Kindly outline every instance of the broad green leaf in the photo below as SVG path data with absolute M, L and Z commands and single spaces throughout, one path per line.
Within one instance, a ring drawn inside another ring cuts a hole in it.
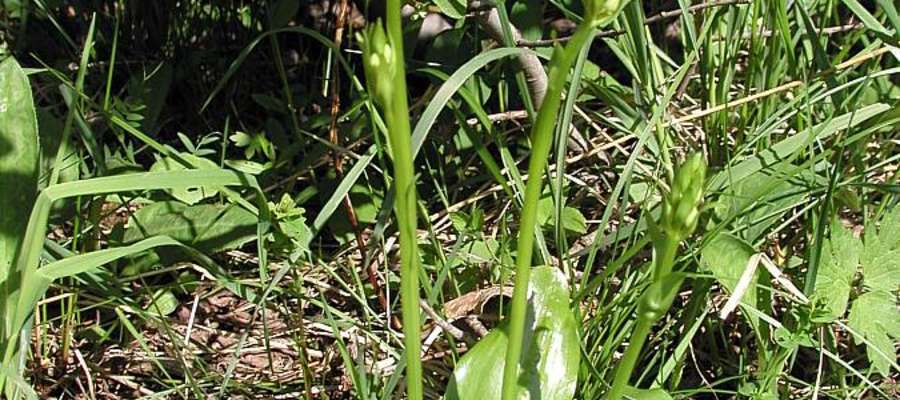
M 541 38 L 544 28 L 543 19 L 546 2 L 539 0 L 520 0 L 513 3 L 510 11 L 509 18 L 512 25 L 519 29 L 524 40 L 537 40 Z
M 900 207 L 894 207 L 893 211 L 881 217 L 880 228 L 877 232 L 872 224 L 866 227 L 866 238 L 863 259 L 864 286 L 871 290 L 896 291 L 900 285 Z
M 30 85 L 27 77 L 15 59 L 10 56 L 0 63 L 0 189 L 0 206 L 3 210 L 0 214 L 0 283 L 5 281 L 17 248 L 25 231 L 25 222 L 35 200 L 38 184 L 39 162 L 39 144 L 37 123 Z
M 131 243 L 154 236 L 167 236 L 208 254 L 236 248 L 254 239 L 256 234 L 257 216 L 238 206 L 207 204 L 188 206 L 178 202 L 170 201 L 168 202 L 157 202 L 142 208 L 133 214 L 129 221 L 123 239 L 123 243 Z
M 863 265 L 863 283 L 866 288 L 873 291 L 881 291 L 892 292 L 896 290 L 900 287 L 900 249 L 894 249 L 894 250 L 882 253 L 869 258 Z
M 888 104 L 877 103 L 860 108 L 834 118 L 788 137 L 762 151 L 756 152 L 742 161 L 722 171 L 710 180 L 708 191 L 722 190 L 730 182 L 736 182 L 764 168 L 792 158 L 795 153 L 803 149 L 815 139 L 822 140 L 841 130 L 851 129 L 872 118 L 892 109 Z
M 892 338 L 900 338 L 900 312 L 898 312 L 895 296 L 888 291 L 874 291 L 863 294 L 854 301 L 849 317 L 848 324 L 855 333 L 864 337 L 867 342 L 867 355 L 875 370 L 884 375 L 888 375 L 892 361 L 897 359 Z M 861 337 L 855 335 L 854 340 L 858 343 L 864 343 Z
M 269 170 L 273 167 L 274 163 L 270 162 L 262 163 L 246 160 L 225 160 L 224 164 L 232 169 L 251 175 L 259 175 Z
M 823 306 L 823 311 L 812 318 L 817 322 L 830 322 L 839 318 L 845 313 L 854 276 L 858 267 L 862 249 L 860 241 L 853 237 L 852 232 L 835 222 L 830 238 L 822 243 L 823 247 L 814 291 L 811 299 Z
M 205 186 L 178 188 L 167 190 L 173 197 L 189 205 L 195 204 L 200 201 L 218 194 L 218 190 L 213 187 Z M 187 170 L 188 168 L 170 157 L 166 157 L 159 160 L 151 166 L 150 172 L 172 171 Z M 207 159 L 189 154 L 181 154 L 180 156 L 195 166 L 199 169 L 207 169 L 211 170 L 218 169 L 215 163 Z
M 587 231 L 587 223 L 585 218 L 581 212 L 577 209 L 572 207 L 564 207 L 562 215 L 562 220 L 563 228 L 567 231 L 578 234 L 585 234 Z
M 561 225 L 569 233 L 583 234 L 587 232 L 587 223 L 585 217 L 578 209 L 570 207 L 564 207 L 563 209 Z M 554 221 L 555 208 L 553 199 L 549 194 L 539 200 L 537 215 L 537 220 L 541 225 L 552 224 Z
M 454 19 L 460 19 L 465 16 L 466 6 L 467 1 L 461 0 L 433 0 L 440 10 L 444 14 Z
M 880 242 L 889 249 L 900 249 L 900 207 L 895 206 L 892 211 L 881 218 L 879 234 Z
M 653 389 L 640 389 L 629 386 L 627 386 L 624 392 L 626 398 L 637 400 L 672 400 L 672 397 L 665 390 L 657 388 Z
M 746 268 L 750 258 L 754 253 L 753 248 L 743 240 L 726 233 L 720 233 L 705 246 L 701 253 L 701 264 L 715 276 L 716 280 L 724 286 L 729 292 L 733 292 Z M 742 303 L 756 308 L 756 294 L 755 285 L 759 274 L 755 273 L 748 290 L 743 294 Z
M 630 185 L 628 189 L 629 197 L 636 203 L 640 204 L 647 209 L 652 209 L 662 199 L 658 189 L 653 185 L 647 182 L 635 182 Z
M 154 294 L 153 298 L 146 308 L 155 314 L 156 313 L 163 316 L 169 315 L 175 311 L 180 303 L 172 291 L 168 289 L 158 289 Z
M 519 399 L 546 400 L 573 399 L 580 360 L 580 350 L 576 329 L 576 321 L 569 307 L 569 290 L 564 276 L 558 269 L 550 267 L 536 267 L 531 271 L 530 293 L 527 325 L 519 380 Z M 462 357 L 456 367 L 444 397 L 447 400 L 496 399 L 500 397 L 508 338 L 506 325 L 492 331 Z
M 736 226 L 747 226 L 746 232 L 742 236 L 748 240 L 754 241 L 767 231 L 772 224 L 780 220 L 782 215 L 791 209 L 791 205 L 798 203 L 806 196 L 806 190 L 797 180 L 801 179 L 808 180 L 816 179 L 814 175 L 805 170 L 799 173 L 794 172 L 782 164 L 778 164 L 772 168 L 767 168 L 756 172 L 739 181 L 733 181 L 719 198 L 715 205 L 715 214 L 721 221 L 737 216 Z

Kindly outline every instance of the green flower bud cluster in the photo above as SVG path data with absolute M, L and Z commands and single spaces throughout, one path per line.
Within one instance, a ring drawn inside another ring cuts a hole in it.
M 660 227 L 670 240 L 679 241 L 683 240 L 692 234 L 697 225 L 700 213 L 699 207 L 702 200 L 706 166 L 702 157 L 699 153 L 695 153 L 690 156 L 678 167 L 671 188 L 662 205 L 662 215 L 660 221 Z
M 363 62 L 366 81 L 370 93 L 374 95 L 376 102 L 385 107 L 393 96 L 393 80 L 396 69 L 394 51 L 380 19 L 371 25 L 361 34 L 357 34 L 357 39 L 363 53 Z
M 599 27 L 610 21 L 616 14 L 620 5 L 620 0 L 585 0 L 584 2 L 585 11 L 584 22 L 595 28 Z

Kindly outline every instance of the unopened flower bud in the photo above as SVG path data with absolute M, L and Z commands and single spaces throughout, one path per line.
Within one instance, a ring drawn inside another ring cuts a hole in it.
M 586 0 L 583 2 L 585 9 L 585 13 L 584 22 L 594 27 L 599 27 L 612 20 L 615 16 L 618 10 L 620 4 L 620 0 Z
M 687 158 L 676 171 L 674 181 L 662 205 L 661 226 L 665 233 L 675 240 L 681 241 L 692 234 L 697 225 L 699 218 L 699 207 L 702 200 L 706 166 L 700 154 L 696 153 Z
M 363 63 L 366 80 L 370 93 L 374 96 L 375 100 L 383 106 L 389 102 L 393 93 L 393 76 L 396 68 L 392 46 L 390 44 L 382 23 L 378 20 L 367 28 L 362 35 L 358 35 L 357 38 L 363 53 Z

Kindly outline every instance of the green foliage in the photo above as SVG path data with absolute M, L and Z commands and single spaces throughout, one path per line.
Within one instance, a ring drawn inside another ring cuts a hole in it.
M 339 1 L 174 2 L 165 7 L 130 1 L 108 10 L 96 4 L 8 1 L 0 15 L 0 52 L 11 51 L 26 69 L 0 59 L 0 106 L 20 109 L 0 116 L 0 318 L 1 383 L 8 396 L 74 397 L 132 396 L 136 391 L 177 398 L 275 397 L 300 392 L 300 397 L 413 398 L 438 396 L 453 377 L 448 397 L 611 398 L 663 399 L 735 396 L 757 399 L 890 397 L 896 363 L 900 211 L 884 212 L 897 204 L 898 41 L 900 20 L 893 0 L 814 2 L 644 2 L 583 0 L 482 2 L 443 0 L 352 2 L 340 32 Z M 699 165 L 678 167 L 674 158 L 700 148 L 711 167 L 707 184 Z M 550 76 L 544 109 L 535 110 L 529 82 Z M 742 300 L 740 318 L 714 318 L 721 299 Z M 569 280 L 542 300 L 534 296 L 544 275 Z M 764 260 L 742 294 L 737 283 L 751 261 Z M 247 305 L 215 311 L 219 293 Z M 531 314 L 537 302 L 553 305 L 540 322 Z M 128 356 L 125 367 L 110 363 L 110 347 Z M 701 198 L 715 199 L 709 221 L 702 219 Z M 517 280 L 511 315 L 505 307 L 511 278 Z M 842 226 L 866 220 L 864 237 Z M 498 327 L 478 341 L 479 322 Z M 484 10 L 497 14 L 501 25 L 478 18 Z M 462 340 L 439 319 L 465 331 Z M 704 235 L 687 243 L 697 225 Z M 554 340 L 574 354 L 553 350 Z
M 857 343 L 866 344 L 868 357 L 875 371 L 886 376 L 897 358 L 892 338 L 900 337 L 900 313 L 897 309 L 896 292 L 900 285 L 900 246 L 897 235 L 900 218 L 900 207 L 895 207 L 893 212 L 886 214 L 880 221 L 881 226 L 877 231 L 874 224 L 866 227 L 865 242 L 855 237 L 851 231 L 837 223 L 833 226 L 830 237 L 824 242 L 821 264 L 812 298 L 817 310 L 813 320 L 822 323 L 832 322 L 844 316 L 853 293 L 858 291 L 862 293 L 853 299 L 848 318 L 848 325 L 852 330 L 854 339 Z M 861 288 L 856 287 L 856 275 L 862 271 Z
M 0 205 L 4 210 L 0 215 L 0 312 L 4 321 L 0 327 L 0 348 L 3 358 L 2 363 L 3 369 L 0 373 L 0 389 L 9 398 L 15 397 L 16 389 L 12 382 L 21 376 L 22 364 L 14 357 L 18 353 L 14 343 L 20 327 L 13 318 L 11 311 L 17 309 L 16 298 L 9 295 L 21 285 L 17 264 L 22 255 L 21 246 L 24 241 L 26 228 L 22 222 L 23 216 L 30 211 L 37 194 L 40 152 L 36 117 L 29 81 L 14 57 L 7 57 L 0 62 L 0 188 Z
M 191 205 L 198 203 L 204 199 L 216 196 L 219 192 L 217 188 L 214 188 L 198 186 L 171 190 L 166 191 L 173 197 L 186 204 Z M 150 168 L 150 172 L 175 171 L 181 171 L 190 169 L 179 161 L 171 157 L 165 157 L 156 161 Z M 192 164 L 193 168 L 214 170 L 218 168 L 216 164 L 205 158 L 189 154 L 184 154 L 179 156 Z
M 188 205 L 173 201 L 159 201 L 141 208 L 130 217 L 122 242 L 128 244 L 156 236 L 168 236 L 208 254 L 216 253 L 237 248 L 255 239 L 257 219 L 256 215 L 237 205 L 224 205 L 210 204 Z
M 452 18 L 456 19 L 460 19 L 465 16 L 466 8 L 466 2 L 462 0 L 433 0 L 435 5 L 446 15 Z
M 0 62 L 0 188 L 0 205 L 5 211 L 0 214 L 0 285 L 6 280 L 25 229 L 21 213 L 27 214 L 35 200 L 38 186 L 39 145 L 37 121 L 28 79 L 16 60 L 12 57 L 7 57 Z
M 824 242 L 819 269 L 814 292 L 811 300 L 818 303 L 821 308 L 812 319 L 817 322 L 831 322 L 843 316 L 846 310 L 852 286 L 859 264 L 862 245 L 860 241 L 853 237 L 853 233 L 836 222 L 833 227 L 830 239 Z
M 259 133 L 249 134 L 238 130 L 235 134 L 229 136 L 229 140 L 234 143 L 237 147 L 244 149 L 244 155 L 248 160 L 253 159 L 258 152 L 270 161 L 275 159 L 274 145 L 268 140 L 264 134 Z
M 552 197 L 548 195 L 541 198 L 538 204 L 537 216 L 537 220 L 544 228 L 551 228 L 557 224 L 561 225 L 569 234 L 574 235 L 583 234 L 587 232 L 587 223 L 585 218 L 581 211 L 576 208 L 568 206 L 563 208 L 560 222 L 555 221 L 555 206 Z M 553 230 L 547 229 L 548 232 Z
M 274 221 L 277 223 L 278 231 L 274 233 L 272 238 L 273 244 L 273 251 L 285 254 L 291 261 L 295 262 L 304 254 L 309 250 L 309 245 L 312 239 L 313 234 L 306 221 L 304 209 L 297 206 L 295 202 L 288 194 L 284 194 L 281 199 L 277 204 L 269 202 L 269 207 L 272 211 Z
M 618 400 L 625 396 L 628 389 L 628 382 L 637 364 L 638 357 L 650 333 L 650 327 L 666 314 L 679 291 L 685 276 L 682 272 L 673 272 L 676 254 L 680 244 L 692 234 L 698 223 L 700 214 L 700 207 L 704 198 L 704 189 L 706 182 L 706 164 L 701 154 L 695 153 L 688 156 L 676 169 L 669 183 L 669 192 L 665 194 L 662 203 L 662 210 L 658 221 L 649 221 L 648 225 L 650 238 L 654 248 L 653 269 L 649 286 L 639 299 L 637 310 L 637 323 L 631 335 L 628 347 L 618 366 L 610 389 L 606 397 L 610 400 Z
M 704 268 L 712 273 L 716 280 L 726 288 L 729 292 L 733 292 L 746 268 L 749 260 L 754 253 L 753 247 L 741 239 L 727 233 L 720 233 L 709 240 L 701 253 L 701 264 Z M 755 308 L 757 304 L 757 292 L 754 287 L 758 280 L 759 273 L 754 273 L 749 289 L 742 296 L 742 303 Z
M 569 307 L 569 286 L 564 275 L 554 267 L 535 267 L 531 274 L 528 307 L 528 323 L 522 357 L 523 361 L 516 386 L 517 398 L 526 399 L 564 400 L 574 398 L 580 355 L 575 317 Z M 508 344 L 508 325 L 504 324 L 484 337 L 459 360 L 445 394 L 446 400 L 457 400 L 499 398 L 501 393 L 505 355 Z

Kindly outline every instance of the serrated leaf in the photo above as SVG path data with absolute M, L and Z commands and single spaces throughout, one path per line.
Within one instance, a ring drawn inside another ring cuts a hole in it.
M 900 319 L 894 295 L 885 291 L 874 291 L 863 294 L 854 301 L 848 321 L 850 328 L 867 340 L 867 355 L 874 369 L 883 375 L 888 375 L 892 361 L 897 359 L 892 338 L 900 337 Z M 862 337 L 854 336 L 854 342 L 863 343 Z
M 812 318 L 814 322 L 831 322 L 843 316 L 846 311 L 854 276 L 858 267 L 861 254 L 861 242 L 853 236 L 852 232 L 836 223 L 832 228 L 831 237 L 822 243 L 823 247 L 819 263 L 819 267 L 812 299 L 823 307 L 823 311 Z
M 175 198 L 189 205 L 193 205 L 206 198 L 214 196 L 218 194 L 218 190 L 213 188 L 199 186 L 184 188 L 167 190 L 168 193 Z M 171 158 L 167 157 L 159 160 L 151 166 L 150 172 L 187 170 L 188 168 Z M 181 157 L 202 169 L 210 169 L 208 170 L 218 169 L 217 165 L 210 160 L 189 154 L 180 154 Z
M 256 235 L 257 217 L 250 212 L 238 206 L 228 205 L 207 204 L 188 206 L 176 201 L 153 203 L 135 212 L 129 220 L 123 239 L 123 243 L 132 243 L 147 238 L 160 235 L 170 237 L 208 254 L 234 249 L 254 239 Z
M 532 270 L 530 284 L 531 295 L 529 302 L 527 326 L 519 378 L 518 399 L 566 400 L 573 398 L 576 386 L 580 357 L 580 348 L 576 331 L 576 321 L 569 307 L 569 292 L 565 277 L 559 270 L 551 267 L 537 267 Z M 445 400 L 496 399 L 500 397 L 508 338 L 505 325 L 493 330 L 459 360 L 445 394 Z
M 743 240 L 726 233 L 720 233 L 705 246 L 701 253 L 701 264 L 714 275 L 718 282 L 722 284 L 729 292 L 733 292 L 751 257 L 754 253 L 753 248 Z M 756 308 L 756 290 L 754 290 L 758 274 L 755 273 L 748 290 L 744 293 L 741 302 Z
M 870 290 L 877 291 L 886 291 L 891 292 L 897 290 L 900 285 L 900 249 L 896 249 L 875 256 L 867 260 L 863 267 L 864 280 L 863 280 L 864 286 Z
M 451 223 L 455 230 L 459 233 L 464 233 L 468 232 L 468 228 L 469 222 L 468 217 L 465 213 L 459 212 L 454 212 L 449 215 Z
M 40 152 L 36 117 L 29 80 L 19 65 L 12 56 L 0 62 L 0 189 L 0 204 L 4 208 L 0 215 L 0 283 L 4 282 L 25 229 L 25 224 L 37 194 Z

